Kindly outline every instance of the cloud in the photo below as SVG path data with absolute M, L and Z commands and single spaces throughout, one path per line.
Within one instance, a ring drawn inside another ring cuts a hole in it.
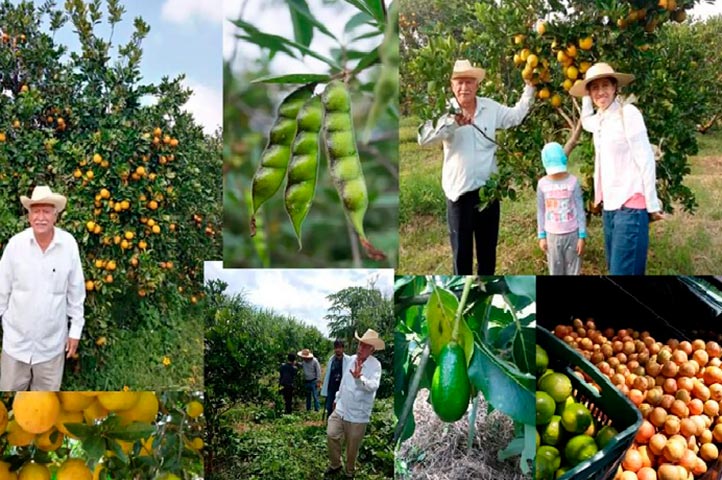
M 195 21 L 207 21 L 213 23 L 220 23 L 223 18 L 223 9 L 222 0 L 206 0 L 202 1 L 194 0 L 166 0 L 161 8 L 161 18 L 169 22 L 177 24 L 182 24 L 191 23 Z
M 194 92 L 183 108 L 193 115 L 197 123 L 202 124 L 205 134 L 211 134 L 217 130 L 222 124 L 223 101 L 221 92 L 205 85 L 193 82 L 186 79 L 183 84 Z

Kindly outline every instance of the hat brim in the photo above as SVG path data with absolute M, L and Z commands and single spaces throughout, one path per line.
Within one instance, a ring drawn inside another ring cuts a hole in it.
M 297 356 L 298 356 L 302 358 L 314 358 L 313 354 L 310 352 L 309 351 L 308 355 L 303 355 L 303 351 L 299 351 L 298 353 L 297 351 Z
M 577 83 L 571 87 L 569 91 L 570 95 L 577 97 L 582 97 L 587 95 L 587 85 L 591 82 L 603 78 L 616 78 L 618 86 L 625 86 L 631 83 L 635 79 L 634 75 L 614 72 L 616 73 L 603 73 L 589 78 L 585 78 L 582 82 Z
M 355 333 L 355 337 L 359 342 L 368 344 L 374 347 L 375 350 L 385 350 L 385 343 L 382 339 L 378 338 L 366 338 L 360 337 Z
M 61 195 L 57 194 L 52 194 L 42 198 L 34 199 L 34 200 L 26 196 L 20 196 L 21 203 L 28 212 L 33 205 L 43 204 L 52 205 L 57 209 L 58 213 L 64 210 L 67 204 L 67 198 Z
M 462 78 L 471 78 L 475 79 L 479 82 L 481 82 L 485 76 L 485 70 L 481 68 L 475 67 L 470 68 L 472 69 L 460 70 L 452 72 L 451 80 Z
M 559 165 L 557 166 L 553 166 L 545 169 L 547 174 L 551 175 L 559 173 L 567 172 L 567 168 L 564 166 Z

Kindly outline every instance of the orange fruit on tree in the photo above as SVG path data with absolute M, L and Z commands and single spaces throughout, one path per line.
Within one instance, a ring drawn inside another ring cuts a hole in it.
M 93 474 L 82 459 L 76 458 L 66 459 L 60 467 L 57 472 L 56 480 L 93 480 Z
M 44 465 L 33 462 L 29 462 L 24 464 L 21 468 L 18 473 L 18 480 L 50 480 L 51 476 L 48 468 Z
M 109 411 L 113 412 L 117 412 L 131 408 L 137 403 L 140 397 L 140 392 L 127 391 L 129 392 L 103 392 L 98 395 L 98 399 L 102 406 Z
M 589 50 L 592 48 L 593 44 L 593 38 L 590 36 L 587 37 L 579 39 L 578 44 L 579 44 L 579 48 L 583 50 Z
M 19 426 L 29 433 L 37 434 L 43 433 L 52 427 L 57 418 L 60 411 L 60 402 L 55 392 L 24 391 L 16 393 L 13 402 L 13 407 L 14 417 Z

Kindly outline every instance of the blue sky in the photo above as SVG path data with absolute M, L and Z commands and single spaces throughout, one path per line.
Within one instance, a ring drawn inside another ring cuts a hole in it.
M 368 286 L 369 280 L 376 279 L 376 287 L 387 297 L 393 296 L 393 270 L 387 269 L 223 269 L 222 262 L 205 262 L 204 277 L 206 282 L 213 279 L 221 279 L 230 285 L 225 292 L 233 294 L 244 292 L 247 300 L 255 305 L 271 309 L 280 314 L 286 314 L 315 327 L 325 334 L 328 334 L 325 317 L 330 303 L 325 297 L 350 286 Z
M 193 90 L 194 94 L 186 106 L 207 133 L 213 133 L 222 123 L 222 18 L 222 0 L 177 0 L 145 1 L 134 0 L 122 2 L 126 11 L 113 36 L 114 53 L 117 53 L 117 46 L 127 43 L 133 31 L 133 19 L 139 15 L 151 27 L 150 32 L 142 44 L 143 52 L 141 71 L 145 83 L 158 83 L 163 76 L 175 77 L 182 73 L 186 74 L 185 85 Z M 69 21 L 56 35 L 55 41 L 72 49 L 79 49 L 79 42 Z M 107 40 L 111 30 L 105 21 L 96 27 L 96 33 Z M 107 14 L 107 3 L 103 1 L 103 12 Z M 65 0 L 57 0 L 58 6 L 62 6 Z M 17 5 L 19 0 L 12 0 Z

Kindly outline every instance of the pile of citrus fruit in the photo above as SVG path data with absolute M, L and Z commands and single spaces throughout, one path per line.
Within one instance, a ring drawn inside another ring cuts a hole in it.
M 536 398 L 537 447 L 535 480 L 544 480 L 558 478 L 580 463 L 592 457 L 610 441 L 617 433 L 612 426 L 599 426 L 587 407 L 573 397 L 571 380 L 564 374 L 548 369 L 548 353 L 538 344 L 536 350 L 537 387 Z
M 702 476 L 719 456 L 722 439 L 722 417 L 719 412 L 722 399 L 722 348 L 717 342 L 698 339 L 691 342 L 672 339 L 663 344 L 648 333 L 628 329 L 598 331 L 593 320 L 582 321 L 576 318 L 572 325 L 558 325 L 554 330 L 555 335 L 579 351 L 597 367 L 621 391 L 640 409 L 644 420 L 632 446 L 626 453 L 616 478 L 624 480 L 690 480 Z
M 65 439 L 79 439 L 71 432 L 73 424 L 95 425 L 111 415 L 117 416 L 120 426 L 128 426 L 135 422 L 155 424 L 159 411 L 159 402 L 155 392 L 17 392 L 12 401 L 9 412 L 4 402 L 0 401 L 0 432 L 6 432 L 7 442 L 17 456 L 26 459 L 20 466 L 16 458 L 10 463 L 0 461 L 0 480 L 50 480 L 52 471 L 55 480 L 93 480 L 106 477 L 102 461 L 97 463 L 92 470 L 84 459 L 67 457 L 63 460 L 62 448 L 71 446 Z M 137 442 L 116 441 L 126 455 L 131 455 L 136 443 L 139 456 L 153 456 L 154 435 Z M 187 416 L 195 418 L 202 414 L 203 408 L 200 402 L 193 400 L 187 406 Z M 187 440 L 187 447 L 196 451 L 202 448 L 202 438 Z M 52 456 L 24 455 L 31 451 L 56 452 Z M 115 455 L 110 449 L 105 456 L 110 457 Z M 48 463 L 40 462 L 39 458 L 45 459 Z M 78 449 L 71 448 L 72 453 Z

